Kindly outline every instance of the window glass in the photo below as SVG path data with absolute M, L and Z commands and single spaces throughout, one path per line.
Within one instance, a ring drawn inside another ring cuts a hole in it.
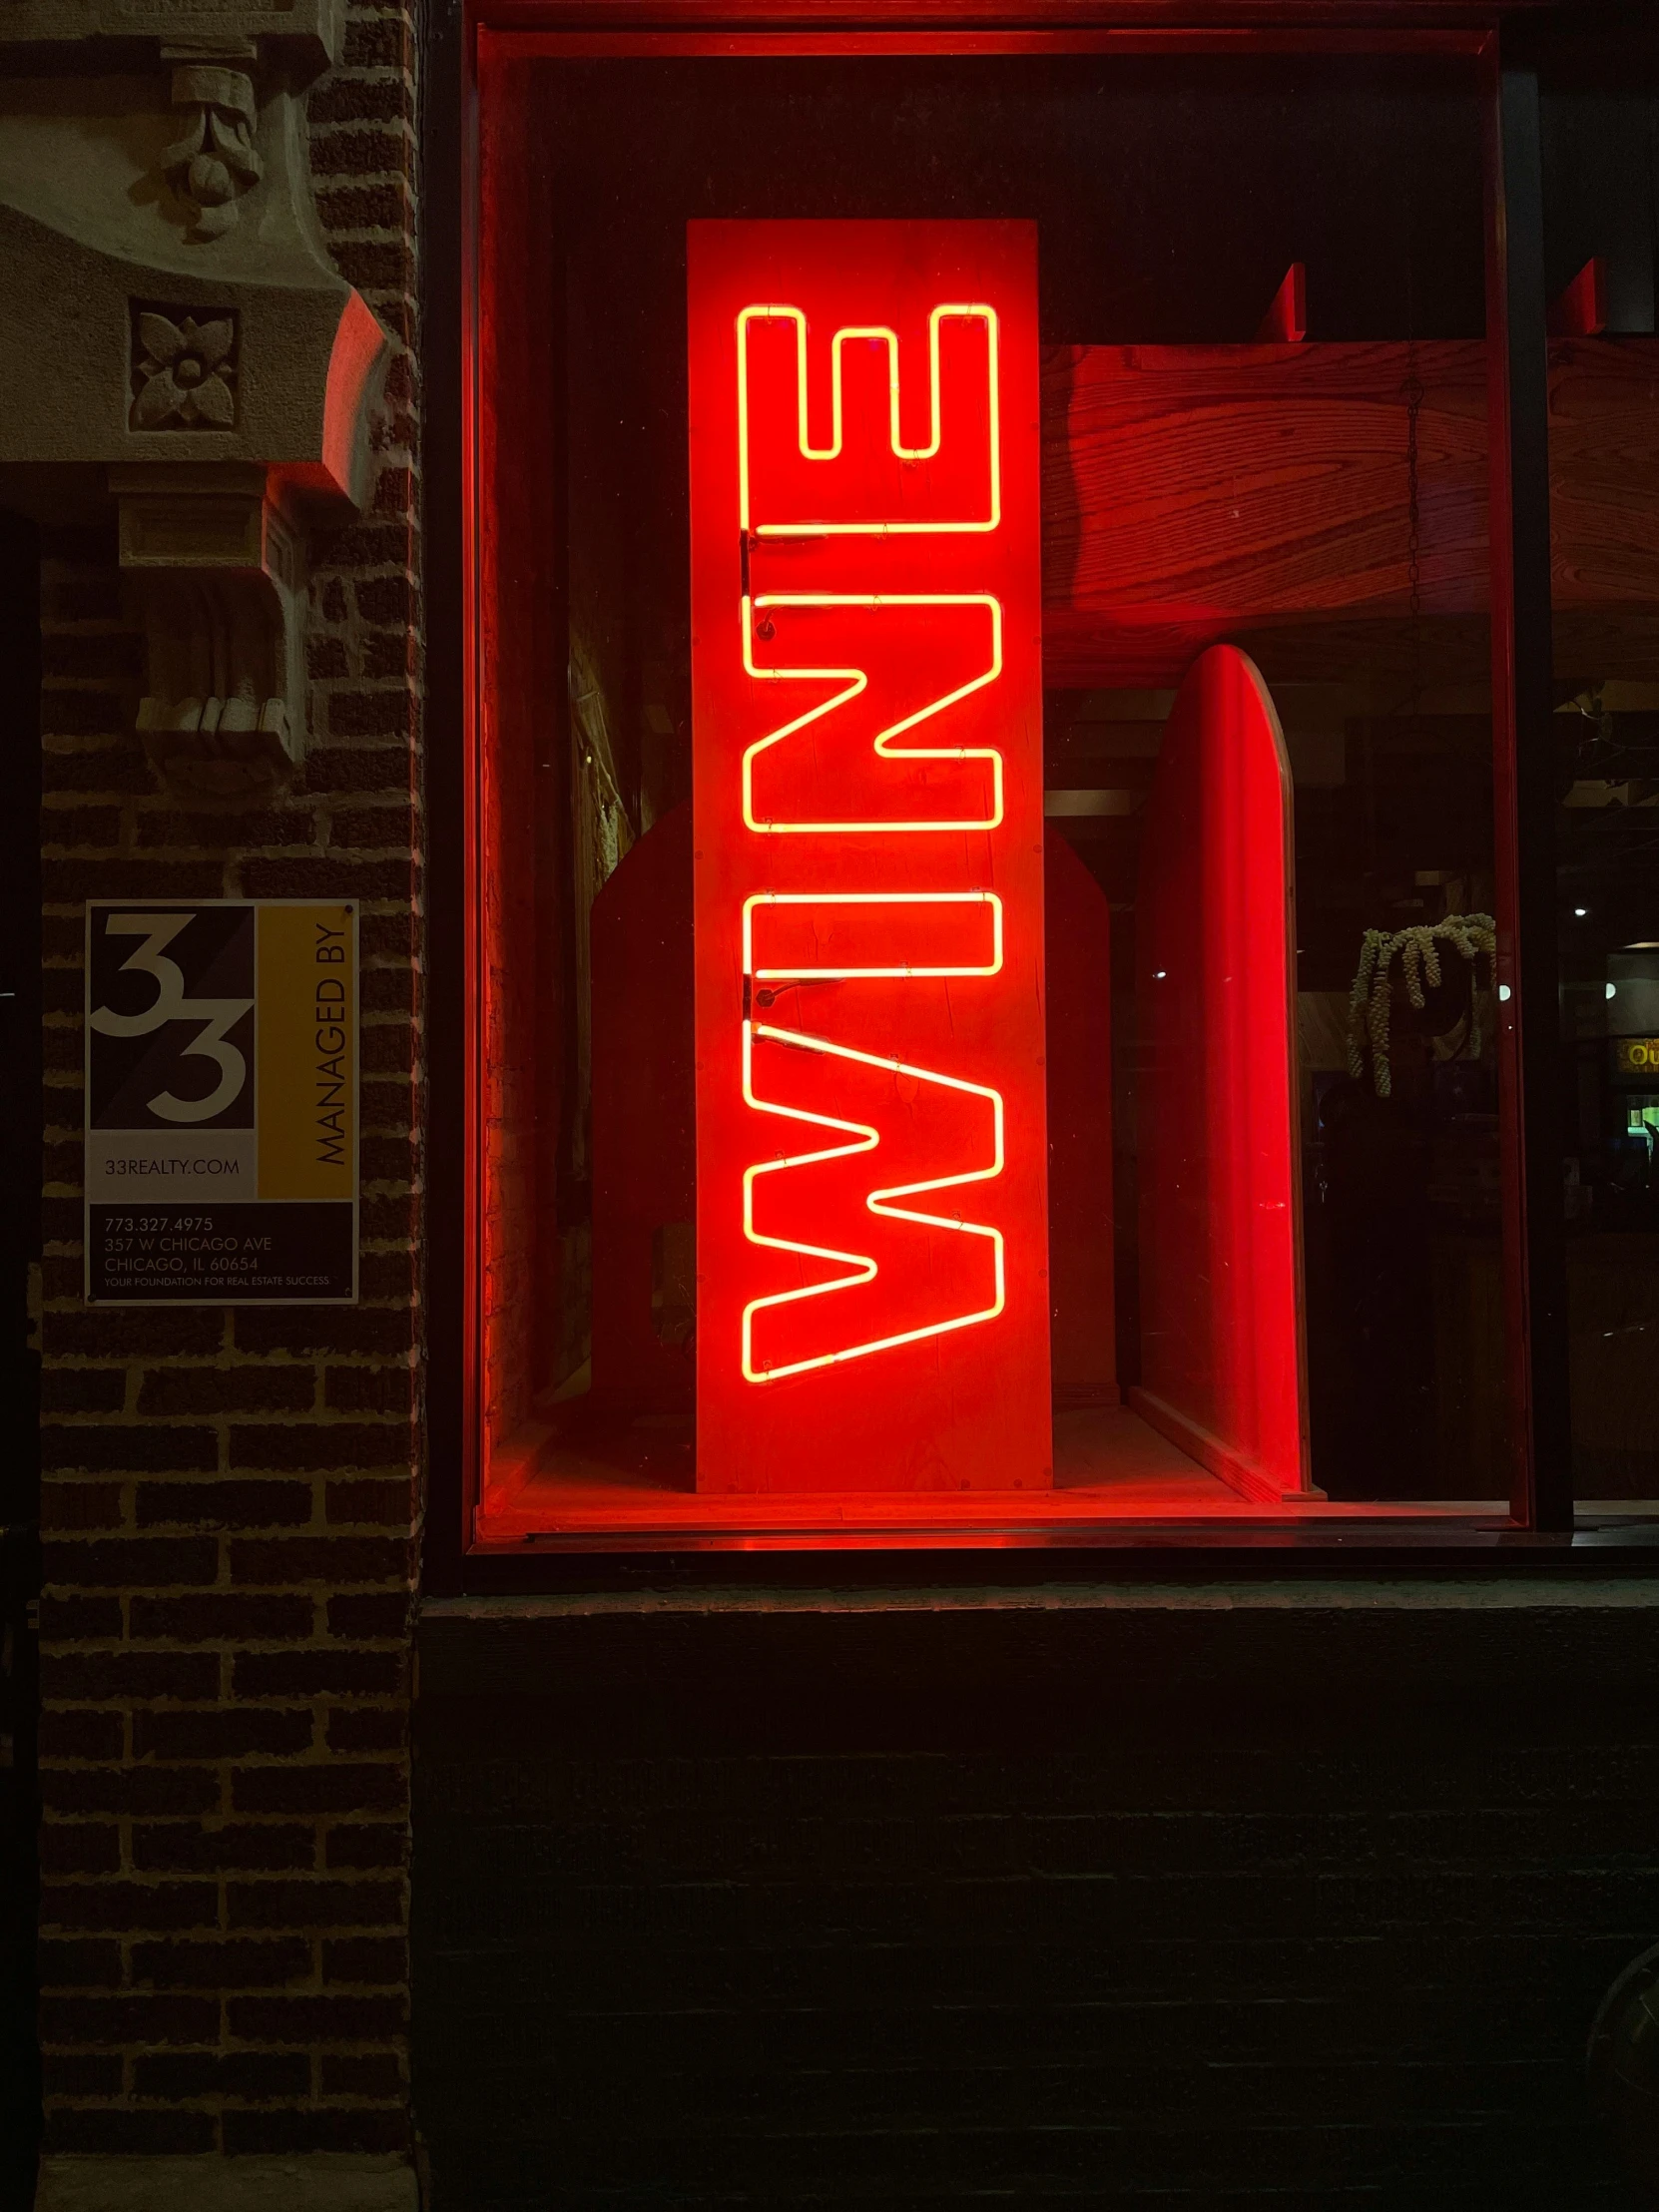
M 1505 1513 L 1508 1479 L 1496 1062 L 1480 111 L 1463 64 L 1032 57 L 547 59 L 485 42 L 481 394 L 484 1475 L 476 1534 L 489 1543 L 633 1536 L 1054 1536 L 1127 1518 L 1180 1524 Z
M 1656 218 L 1653 159 L 1659 115 L 1650 94 L 1579 87 L 1547 94 L 1542 105 L 1546 278 L 1550 295 L 1549 418 L 1558 817 L 1557 835 L 1574 1487 L 1581 1510 L 1651 1508 L 1659 1496 L 1659 352 L 1654 335 Z

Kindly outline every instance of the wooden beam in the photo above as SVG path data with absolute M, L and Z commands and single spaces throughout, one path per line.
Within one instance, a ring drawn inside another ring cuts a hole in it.
M 1204 647 L 1225 639 L 1247 644 L 1271 680 L 1325 680 L 1420 663 L 1425 683 L 1477 680 L 1484 669 L 1488 588 L 1486 350 L 1479 340 L 1296 346 L 1055 347 L 1043 358 L 1044 668 L 1048 687 L 1173 686 Z M 1659 678 L 1659 340 L 1569 336 L 1550 345 L 1550 439 L 1556 664 L 1563 675 Z M 1413 384 L 1420 390 L 1416 418 L 1418 545 L 1414 618 L 1410 557 L 1410 415 Z

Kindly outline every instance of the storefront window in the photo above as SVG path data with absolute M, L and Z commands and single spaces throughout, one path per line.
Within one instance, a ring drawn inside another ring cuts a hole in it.
M 730 54 L 576 58 L 484 33 L 478 419 L 478 1209 L 482 1452 L 473 1534 L 480 1543 L 1060 1537 L 1101 1525 L 1502 1519 L 1510 1484 L 1499 1118 L 1481 106 L 1468 59 Z M 1617 1088 L 1619 1173 L 1652 1155 L 1659 1073 Z
M 1659 115 L 1649 94 L 1580 84 L 1546 90 L 1542 110 L 1545 263 L 1550 297 L 1549 412 L 1564 1148 L 1574 1484 L 1581 1510 L 1652 1511 L 1659 1494 L 1659 349 L 1654 334 L 1656 215 L 1651 157 Z

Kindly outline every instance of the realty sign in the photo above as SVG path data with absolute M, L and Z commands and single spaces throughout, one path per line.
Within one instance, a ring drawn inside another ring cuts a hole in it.
M 85 1211 L 86 1298 L 97 1304 L 346 1303 L 356 1300 L 358 991 L 355 902 L 218 900 L 183 902 L 90 901 L 87 905 Z

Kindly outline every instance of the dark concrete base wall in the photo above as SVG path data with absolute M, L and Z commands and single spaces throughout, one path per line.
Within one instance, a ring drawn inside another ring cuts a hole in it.
M 1077 2204 L 1567 2211 L 1636 2205 L 1587 2107 L 1582 2056 L 1597 2001 L 1619 1968 L 1659 1935 L 1659 1715 L 1653 1585 L 1525 1582 L 1047 1592 L 1033 1603 L 996 1595 L 457 1602 L 430 1610 L 421 1628 L 416 1767 L 415 2094 L 436 2211 L 617 2205 Z

